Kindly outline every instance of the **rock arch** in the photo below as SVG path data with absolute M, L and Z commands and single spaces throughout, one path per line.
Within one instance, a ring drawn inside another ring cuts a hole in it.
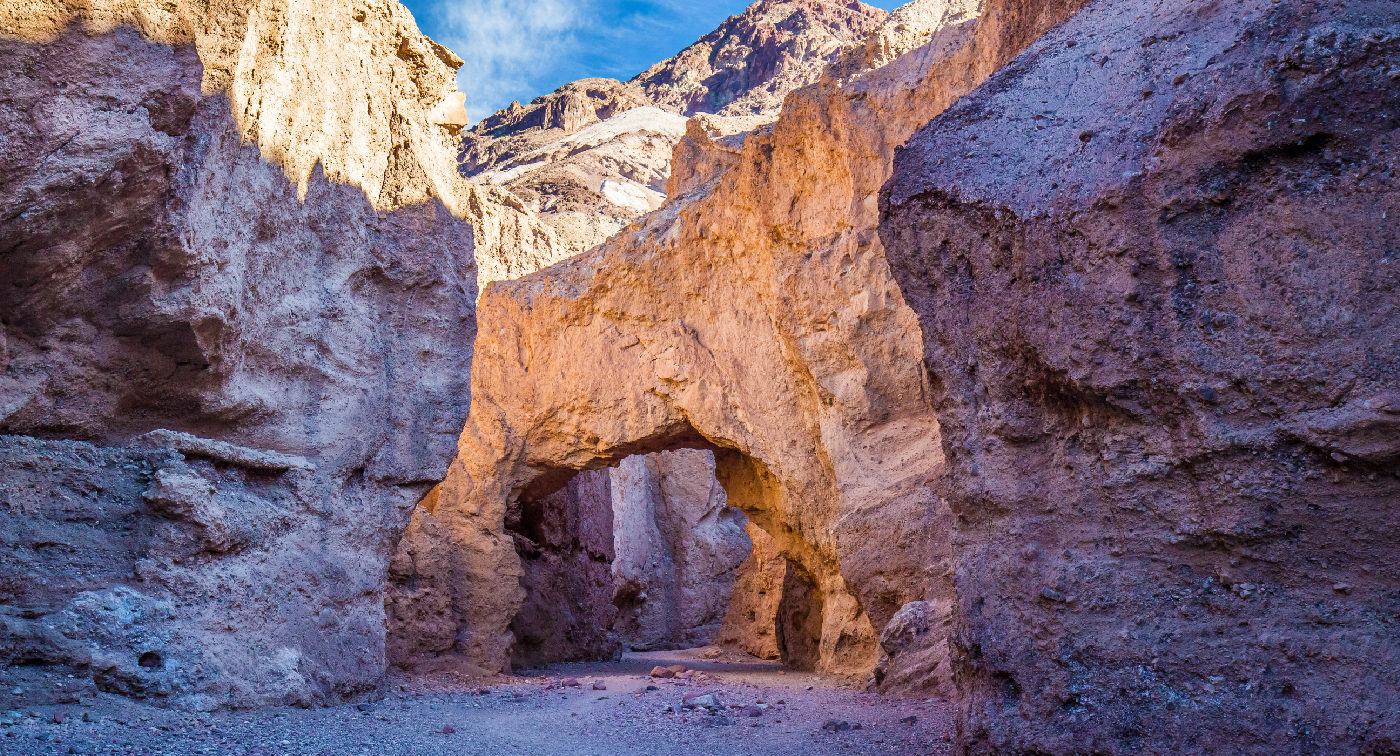
M 817 585 L 824 606 L 818 668 L 830 672 L 872 673 L 900 688 L 952 693 L 946 645 L 955 596 L 951 512 L 936 491 L 944 461 L 939 421 L 931 407 L 920 324 L 892 276 L 878 232 L 880 188 L 890 176 L 895 146 L 1081 4 L 1067 0 L 1026 9 L 1011 2 L 945 6 L 871 51 L 857 50 L 831 68 L 822 82 L 789 95 L 781 117 L 771 128 L 725 138 L 694 119 L 676 152 L 666 205 L 600 247 L 528 277 L 487 286 L 479 303 L 470 416 L 447 480 L 417 511 L 394 563 L 415 587 L 389 596 L 391 647 L 406 649 L 390 661 L 464 664 L 495 670 L 505 665 L 508 620 L 519 599 L 515 556 L 501 532 L 506 506 L 525 489 L 640 452 L 696 442 L 691 433 L 721 451 L 728 491 Z M 891 648 L 932 673 L 901 674 L 901 660 L 883 660 L 875 635 L 899 615 Z
M 765 247 L 727 236 L 671 246 L 661 255 L 641 248 L 661 240 L 639 233 L 538 275 L 489 287 L 479 304 L 482 324 L 474 357 L 471 414 L 446 480 L 415 514 L 395 568 L 414 576 L 412 596 L 390 596 L 391 635 L 436 639 L 426 647 L 413 642 L 392 662 L 465 664 L 491 670 L 504 668 L 511 639 L 506 628 L 521 598 L 512 578 L 521 573 L 503 524 L 511 503 L 558 488 L 575 472 L 609 466 L 631 455 L 680 448 L 712 448 L 731 503 L 748 515 L 811 580 L 823 607 L 819 657 L 811 666 L 826 672 L 867 674 L 878 662 L 877 632 L 904 603 L 951 596 L 946 563 L 946 509 L 931 491 L 941 458 L 937 423 L 926 401 L 917 325 L 879 257 L 852 241 L 814 261 L 800 281 L 779 272 Z M 823 314 L 797 308 L 785 287 L 809 287 L 832 308 Z M 698 232 L 693 220 L 671 212 L 669 220 L 688 234 Z
M 581 471 L 613 466 L 628 456 L 678 449 L 705 449 L 716 453 L 716 474 L 734 505 L 774 539 L 811 591 L 819 629 L 811 640 L 812 652 L 789 653 L 792 664 L 831 672 L 863 675 L 876 664 L 876 631 L 863 604 L 845 582 L 835 535 L 840 486 L 818 422 L 808 413 L 784 410 L 795 406 L 822 407 L 811 386 L 794 380 L 756 381 L 728 391 L 738 366 L 706 346 L 709 338 L 728 339 L 709 325 L 622 337 L 619 329 L 598 319 L 527 334 L 542 321 L 500 322 L 494 355 L 514 354 L 518 359 L 493 361 L 499 372 L 478 374 L 480 397 L 447 478 L 415 513 L 399 559 L 416 578 L 408 613 L 391 612 L 391 635 L 409 634 L 439 638 L 436 647 L 407 648 L 417 661 L 498 669 L 506 666 L 512 640 L 508 627 L 524 595 L 516 584 L 521 571 L 505 527 L 510 508 L 549 496 Z M 720 354 L 748 354 L 750 368 L 777 370 L 783 364 L 781 344 L 749 333 L 754 349 L 721 348 Z M 778 397 L 769 393 L 774 383 L 782 384 Z

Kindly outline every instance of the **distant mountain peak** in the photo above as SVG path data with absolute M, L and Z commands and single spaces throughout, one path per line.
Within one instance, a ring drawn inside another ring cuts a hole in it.
M 886 19 L 887 12 L 854 0 L 759 0 L 672 58 L 655 64 L 632 80 L 659 106 L 689 115 L 705 112 L 739 116 L 777 113 L 787 92 L 816 81 L 827 64 L 843 49 L 859 45 Z

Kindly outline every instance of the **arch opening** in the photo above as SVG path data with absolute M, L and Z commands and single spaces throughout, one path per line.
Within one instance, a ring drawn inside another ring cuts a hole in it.
M 556 662 L 616 658 L 621 652 L 679 649 L 712 646 L 809 670 L 817 668 L 823 619 L 821 594 L 811 573 L 785 557 L 774 538 L 750 518 L 745 509 L 763 519 L 761 500 L 736 501 L 720 480 L 718 467 L 741 456 L 683 434 L 672 434 L 665 440 L 676 447 L 625 456 L 603 470 L 543 470 L 508 504 L 505 525 L 521 564 L 522 602 L 511 622 L 510 664 L 520 670 Z

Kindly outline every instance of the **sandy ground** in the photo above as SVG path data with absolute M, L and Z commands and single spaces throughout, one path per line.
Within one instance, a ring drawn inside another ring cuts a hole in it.
M 953 707 L 945 702 L 886 698 L 845 686 L 839 680 L 785 670 L 778 664 L 734 657 L 707 659 L 715 649 L 627 654 L 621 662 L 558 664 L 517 677 L 472 682 L 441 679 L 397 680 L 384 700 L 315 710 L 280 708 L 206 714 L 177 713 L 106 696 L 78 704 L 6 711 L 1 698 L 0 754 L 220 754 L 251 755 L 512 754 L 568 754 L 572 756 L 631 754 L 949 754 Z M 720 709 L 683 709 L 685 694 L 718 692 Z M 684 679 L 651 679 L 647 673 L 655 665 L 682 664 L 689 670 Z M 579 686 L 560 685 L 571 677 Z

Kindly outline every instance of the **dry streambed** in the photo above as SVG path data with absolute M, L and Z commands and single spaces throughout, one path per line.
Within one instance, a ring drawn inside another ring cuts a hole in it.
M 560 664 L 519 677 L 481 681 L 419 678 L 398 681 L 382 701 L 314 710 L 283 708 L 199 715 L 161 710 L 114 697 L 0 713 L 0 753 L 159 754 L 493 754 L 660 754 L 683 753 L 767 754 L 772 753 L 837 754 L 868 753 L 943 754 L 951 751 L 953 706 L 944 702 L 887 698 L 843 686 L 838 680 L 784 670 L 778 663 L 719 656 L 712 650 L 628 654 L 620 662 Z M 671 678 L 661 669 L 682 669 Z

